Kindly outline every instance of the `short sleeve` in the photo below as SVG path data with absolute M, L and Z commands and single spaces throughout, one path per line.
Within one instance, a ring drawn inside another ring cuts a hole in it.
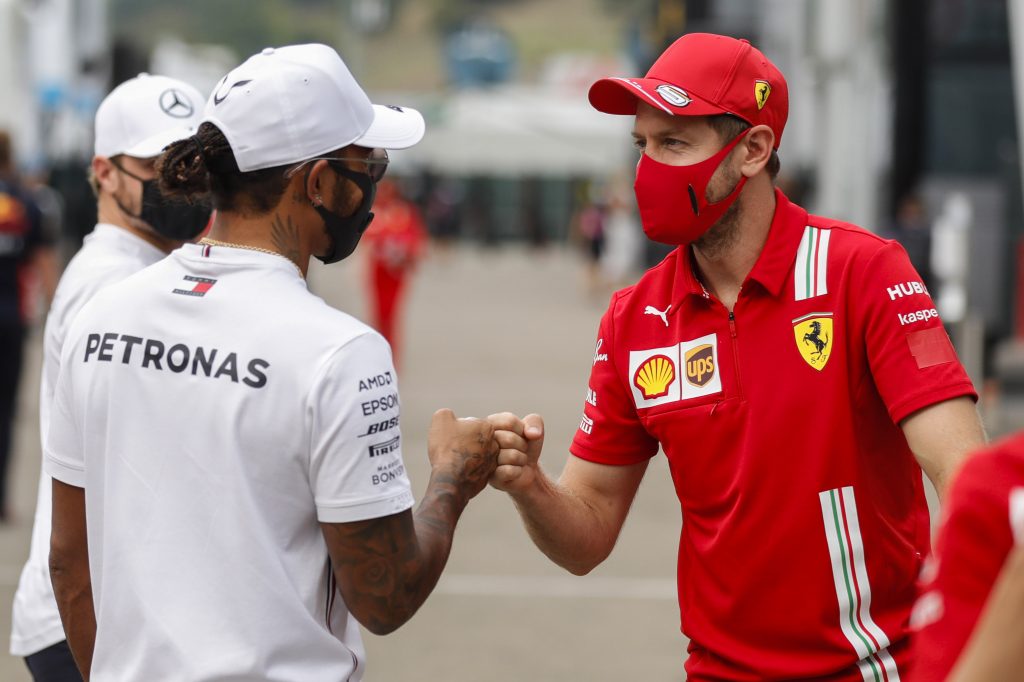
M 394 514 L 411 508 L 413 497 L 402 457 L 398 384 L 388 344 L 378 333 L 370 332 L 357 337 L 335 352 L 325 363 L 312 387 L 307 403 L 311 424 L 309 475 L 319 521 L 329 523 L 352 522 Z
M 913 638 L 915 650 L 912 680 L 921 682 L 946 678 L 971 634 L 1010 549 L 1012 537 L 1008 521 L 1009 498 L 1005 483 L 1005 471 L 1000 468 L 998 459 L 985 452 L 970 459 L 954 482 L 948 498 L 944 522 L 939 532 L 934 556 L 926 566 L 921 595 L 914 610 L 910 626 L 918 632 Z
M 961 364 L 941 320 L 931 296 L 911 264 L 905 251 L 897 242 L 888 242 L 874 253 L 852 283 L 854 312 L 862 319 L 868 360 L 873 379 L 893 421 L 897 423 L 912 413 L 927 406 L 960 396 L 977 397 L 974 387 Z
M 614 349 L 614 313 L 616 298 L 601 320 L 581 421 L 570 448 L 573 455 L 596 463 L 614 465 L 632 465 L 649 459 L 658 453 L 658 441 L 647 432 L 639 418 L 632 398 L 618 371 Z
M 83 441 L 74 410 L 73 381 L 74 364 L 71 357 L 75 350 L 76 344 L 70 342 L 65 344 L 61 360 L 61 368 L 56 382 L 54 395 L 50 407 L 49 430 L 45 440 L 44 463 L 44 471 L 53 478 L 76 487 L 84 488 L 86 468 L 82 446 Z

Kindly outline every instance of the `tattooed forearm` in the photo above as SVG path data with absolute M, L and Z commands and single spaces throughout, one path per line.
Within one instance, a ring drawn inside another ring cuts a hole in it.
M 280 214 L 275 214 L 273 220 L 271 237 L 276 250 L 283 255 L 298 264 L 300 259 L 299 236 L 298 229 L 294 224 L 291 216 L 286 216 L 283 221 Z
M 411 618 L 433 590 L 448 559 L 455 527 L 468 499 L 458 489 L 454 476 L 435 471 L 423 500 L 414 514 L 409 511 L 386 517 L 353 523 L 323 525 L 341 594 L 349 610 L 367 629 L 376 634 L 385 634 L 396 629 Z

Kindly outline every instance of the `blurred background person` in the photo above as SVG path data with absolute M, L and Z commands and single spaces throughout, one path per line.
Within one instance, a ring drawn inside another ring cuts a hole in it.
M 601 262 L 605 252 L 607 208 L 606 201 L 599 188 L 589 184 L 583 191 L 583 202 L 573 221 L 573 230 L 577 235 L 585 260 L 585 290 L 589 296 L 598 296 L 606 289 L 601 266 Z
M 604 215 L 605 247 L 600 262 L 602 275 L 609 288 L 618 289 L 632 283 L 637 275 L 645 239 L 634 206 L 634 199 L 629 187 L 616 183 L 609 186 L 606 190 L 607 207 Z
M 932 243 L 931 225 L 924 202 L 917 193 L 911 193 L 904 196 L 899 202 L 895 218 L 888 230 L 883 231 L 883 235 L 901 243 L 907 252 L 912 264 L 920 275 L 925 286 L 934 294 L 933 288 L 934 280 L 931 261 Z
M 367 254 L 368 280 L 372 325 L 389 341 L 397 365 L 401 356 L 399 333 L 403 304 L 409 279 L 424 253 L 427 234 L 419 208 L 404 197 L 395 181 L 384 179 L 379 183 L 374 208 L 374 220 L 363 238 Z
M 44 231 L 42 214 L 28 189 L 23 186 L 15 171 L 11 135 L 6 131 L 0 131 L 0 524 L 9 520 L 7 475 L 10 465 L 17 397 L 22 370 L 23 347 L 33 305 L 32 294 L 42 289 L 48 302 L 53 297 L 57 276 L 54 236 Z
M 49 428 L 49 418 L 65 337 L 76 315 L 97 292 L 158 261 L 204 228 L 211 214 L 207 204 L 193 205 L 165 200 L 156 188 L 155 159 L 167 144 L 192 134 L 198 125 L 204 98 L 191 84 L 162 76 L 142 74 L 119 85 L 102 102 L 96 114 L 94 156 L 90 168 L 90 182 L 96 198 L 98 222 L 61 276 L 45 326 L 39 407 L 41 442 L 45 445 Z M 22 570 L 12 609 L 11 654 L 24 659 L 36 682 L 69 682 L 81 679 L 65 639 L 48 568 L 51 520 L 51 477 L 40 471 L 30 556 Z
M 1016 595 L 1015 608 L 1024 607 L 1024 574 L 1013 576 L 1010 572 L 1020 572 L 1024 567 L 1020 555 L 1024 545 L 1024 431 L 975 453 L 964 465 L 951 486 L 933 556 L 922 573 L 923 591 L 914 609 L 910 627 L 915 628 L 912 682 L 928 682 L 951 679 L 964 680 L 1018 680 L 1021 668 L 1002 668 L 1003 676 L 986 676 L 1005 653 L 1000 651 L 1002 642 L 1024 641 L 1024 613 L 995 615 L 985 613 L 1002 607 L 998 602 Z M 970 644 L 978 635 L 983 640 Z

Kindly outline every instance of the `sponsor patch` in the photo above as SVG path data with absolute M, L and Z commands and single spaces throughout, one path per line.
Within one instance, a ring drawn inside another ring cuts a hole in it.
M 395 437 L 387 441 L 369 446 L 369 456 L 372 458 L 391 453 L 399 449 L 400 441 L 400 436 L 395 436 Z
M 666 327 L 668 326 L 667 316 L 672 306 L 670 305 L 666 307 L 663 311 L 649 305 L 645 307 L 644 314 L 647 315 L 654 315 L 660 318 Z
M 714 347 L 708 343 L 686 352 L 685 361 L 687 382 L 693 386 L 702 387 L 715 377 Z
M 918 281 L 903 282 L 887 287 L 886 291 L 891 301 L 895 301 L 898 298 L 920 295 L 929 295 L 928 291 L 922 282 Z
M 714 394 L 722 391 L 721 375 L 718 371 L 717 335 L 711 334 L 700 338 L 683 342 L 674 346 L 630 352 L 630 379 L 633 396 L 637 408 L 645 408 Z
M 802 358 L 814 369 L 821 371 L 828 362 L 833 346 L 834 331 L 832 313 L 813 313 L 793 320 L 793 328 L 796 344 Z
M 401 460 L 397 460 L 377 467 L 377 473 L 372 474 L 371 481 L 374 486 L 382 485 L 404 477 L 405 473 L 404 465 Z
M 660 95 L 663 100 L 672 105 L 678 107 L 684 107 L 690 104 L 692 101 L 691 97 L 683 90 L 675 86 L 666 84 L 662 84 L 656 88 L 656 92 Z
M 669 388 L 677 379 L 676 364 L 671 358 L 660 354 L 649 358 L 640 365 L 633 376 L 633 384 L 641 393 L 645 400 L 660 398 L 668 394 Z
M 394 381 L 391 370 L 386 372 L 359 380 L 359 392 L 365 391 L 392 385 Z
M 361 409 L 364 416 L 370 416 L 378 412 L 391 410 L 399 407 L 399 398 L 397 393 L 392 393 L 382 397 L 369 400 L 361 403 Z
M 766 80 L 755 80 L 754 89 L 754 95 L 759 110 L 763 109 L 772 90 L 771 86 Z
M 358 436 L 360 438 L 376 434 L 385 432 L 393 428 L 397 428 L 399 425 L 399 417 L 397 415 L 389 419 L 377 422 L 371 423 L 366 432 Z
M 925 322 L 931 319 L 939 319 L 939 314 L 936 308 L 932 308 L 905 314 L 898 313 L 898 318 L 900 321 L 901 326 L 912 324 L 919 322 Z
M 587 393 L 586 402 L 592 406 L 597 407 L 597 393 L 592 389 L 588 386 Z
M 597 341 L 594 357 L 593 364 L 595 365 L 599 362 L 603 362 L 608 360 L 608 356 L 607 353 L 601 353 L 600 351 L 603 344 L 603 337 Z
M 216 284 L 217 280 L 208 278 L 189 276 L 185 275 L 183 279 L 185 282 L 191 284 L 191 288 L 174 288 L 171 293 L 182 295 L 197 297 L 202 297 Z
M 919 369 L 923 369 L 937 365 L 956 361 L 956 354 L 944 327 L 935 327 L 929 329 L 925 329 L 909 332 L 906 337 L 910 351 Z
M 594 426 L 594 421 L 584 414 L 582 417 L 579 427 L 580 430 L 586 434 L 591 434 Z

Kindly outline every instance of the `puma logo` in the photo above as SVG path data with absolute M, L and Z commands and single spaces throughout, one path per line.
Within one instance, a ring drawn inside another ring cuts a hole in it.
M 672 306 L 671 305 L 667 306 L 663 312 L 649 305 L 644 309 L 644 314 L 656 315 L 661 318 L 664 323 L 667 328 L 668 326 L 667 315 Z

